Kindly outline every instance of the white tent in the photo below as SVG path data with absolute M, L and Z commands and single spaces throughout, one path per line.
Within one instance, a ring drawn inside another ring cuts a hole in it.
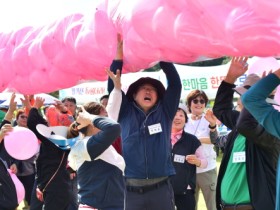
M 0 102 L 3 101 L 0 104 L 0 107 L 5 107 L 9 106 L 10 100 L 12 93 L 10 92 L 2 92 L 4 93 L 0 93 Z M 36 94 L 35 93 L 34 98 L 39 97 L 41 97 L 45 99 L 44 105 L 54 104 L 56 99 L 57 101 L 58 99 L 48 94 L 42 93 L 40 94 Z M 21 97 L 23 100 L 24 96 L 21 94 L 16 93 L 16 96 L 15 101 L 16 101 L 18 106 L 22 106 Z

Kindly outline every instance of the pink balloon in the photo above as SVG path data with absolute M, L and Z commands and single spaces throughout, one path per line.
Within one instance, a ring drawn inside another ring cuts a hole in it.
M 160 59 L 163 60 L 173 62 L 181 63 L 185 63 L 190 60 L 188 58 L 182 47 L 180 47 L 180 46 L 182 42 L 175 37 L 174 23 L 180 13 L 173 7 L 164 6 L 158 8 L 155 13 L 152 20 L 152 28 L 156 35 L 157 34 L 161 34 L 158 36 L 150 37 L 150 39 L 154 42 L 152 45 L 160 50 Z
M 7 44 L 10 38 L 12 33 L 11 32 L 9 33 L 0 33 L 0 49 L 6 47 Z
M 86 77 L 89 79 L 106 80 L 107 76 L 105 71 L 105 67 L 109 67 L 113 58 L 114 58 L 116 50 L 117 36 L 116 30 L 104 11 L 98 10 L 93 14 L 92 19 L 84 24 L 81 30 L 76 39 L 75 44 L 75 49 L 76 57 L 80 63 L 80 67 L 76 71 L 81 73 L 82 78 Z M 106 34 L 106 36 L 103 35 Z
M 30 57 L 31 62 L 34 67 L 35 71 L 36 69 L 40 69 L 44 71 L 47 71 L 50 61 L 50 60 L 46 55 L 41 48 L 41 47 L 40 39 L 35 39 L 29 47 L 28 50 L 28 54 Z
M 14 173 L 13 174 L 9 168 L 8 171 L 11 177 L 16 189 L 18 204 L 22 202 L 25 196 L 25 189 L 23 185 L 16 175 Z
M 252 55 L 259 56 L 263 57 L 276 55 L 279 53 L 280 43 L 279 39 L 275 38 L 278 34 L 280 28 L 278 23 L 265 19 L 264 19 L 253 12 L 252 8 L 240 8 L 236 8 L 229 16 L 226 21 L 227 36 L 229 40 L 236 50 L 235 55 Z
M 60 20 L 58 20 L 54 23 L 49 26 L 41 38 L 41 47 L 43 52 L 46 56 L 47 58 L 56 60 L 54 59 L 57 57 L 64 58 L 64 63 L 67 63 L 67 60 L 71 60 L 73 58 L 65 56 L 65 51 L 61 49 L 68 47 L 71 51 L 71 47 L 73 51 L 73 49 L 75 40 L 79 32 L 80 28 L 81 27 L 76 27 L 77 30 L 72 30 L 70 29 L 73 23 L 78 22 L 82 18 L 82 14 L 72 14 Z M 64 46 L 66 45 L 66 39 L 67 41 L 68 46 Z M 71 41 L 71 43 L 68 42 Z
M 257 74 L 261 76 L 264 71 L 268 71 L 272 70 L 272 71 L 276 70 L 280 68 L 280 65 L 278 61 L 273 57 L 262 57 L 264 58 L 258 57 L 254 57 L 254 61 L 255 60 L 250 66 L 249 64 L 248 74 L 253 73 Z
M 170 7 L 175 9 L 179 11 L 183 9 L 181 8 L 187 8 L 188 4 L 187 5 L 187 1 L 183 0 L 175 0 L 177 1 L 171 0 L 167 0 L 164 2 L 166 2 L 169 7 L 170 5 Z
M 279 16 L 279 12 L 280 8 L 279 1 L 277 0 L 263 1 L 265 0 L 248 0 L 250 3 L 250 5 L 257 14 L 264 18 L 269 20 L 274 19 L 274 18 Z
M 11 57 L 13 71 L 16 72 L 16 75 L 22 76 L 26 75 L 26 73 L 34 69 L 29 57 L 28 52 L 29 47 L 37 34 L 31 32 L 33 32 L 30 28 L 30 31 L 26 34 L 25 35 L 21 43 L 20 42 L 16 48 L 15 48 Z
M 112 22 L 108 17 L 107 13 L 99 10 L 100 11 L 96 11 L 95 18 L 95 22 L 93 30 L 95 34 L 95 37 L 97 42 L 98 48 L 104 52 L 107 56 L 109 58 L 114 58 L 117 41 L 117 32 L 115 27 Z M 106 34 L 106 36 L 103 35 Z
M 69 24 L 65 30 L 64 35 L 64 41 L 65 45 L 60 49 L 60 53 L 55 56 L 53 60 L 53 65 L 62 71 L 69 74 L 70 73 L 75 77 L 79 79 L 89 78 L 89 75 L 91 75 L 96 71 L 92 69 L 96 69 L 97 75 L 96 73 L 97 78 L 93 76 L 94 80 L 98 78 L 98 72 L 100 72 L 104 77 L 105 73 L 102 71 L 97 71 L 103 67 L 104 67 L 104 63 L 100 65 L 97 64 L 103 59 L 98 59 L 98 61 L 93 62 L 93 66 L 87 66 L 84 61 L 88 56 L 86 56 L 81 59 L 79 53 L 76 53 L 75 44 L 76 40 L 81 38 L 85 28 L 82 28 L 83 21 L 85 20 L 84 16 L 80 15 L 81 14 L 77 14 L 71 18 L 74 20 Z M 102 57 L 107 58 L 105 57 L 109 55 L 104 54 L 99 56 L 95 53 L 103 48 L 99 48 L 88 53 L 95 55 L 96 58 L 100 58 Z M 102 43 L 105 39 L 101 40 L 96 40 L 97 44 L 98 42 Z M 105 43 L 103 43 L 103 47 L 108 45 Z M 116 41 L 114 39 L 114 46 L 116 45 Z M 90 34 L 94 37 L 94 32 Z M 105 31 L 103 34 L 107 34 Z M 108 34 L 112 34 L 109 31 Z M 89 43 L 85 43 L 88 45 L 89 47 Z M 84 47 L 83 50 L 87 50 Z M 110 37 L 109 35 L 105 37 Z M 105 22 L 100 21 L 101 23 Z M 109 51 L 111 50 L 107 50 L 107 52 Z M 83 46 L 86 47 L 88 46 Z
M 32 27 L 31 26 L 27 26 L 25 27 L 13 32 L 10 37 L 9 41 L 6 43 L 9 45 L 13 45 L 11 46 L 17 47 L 22 41 L 25 37 L 26 34 L 32 30 Z
M 48 73 L 50 78 L 50 83 L 49 85 L 53 87 L 56 87 L 57 90 L 65 88 L 70 88 L 68 87 L 75 86 L 77 83 L 79 78 L 73 76 L 69 77 L 69 74 L 60 70 L 53 66 L 53 67 L 50 68 Z M 61 80 L 63 77 L 63 83 Z
M 0 68 L 1 75 L 0 84 L 0 91 L 1 91 L 5 90 L 11 81 L 13 81 L 15 73 L 12 70 L 12 63 L 10 58 L 11 58 L 12 49 L 11 47 L 7 47 L 3 49 L 0 49 L 0 59 L 1 63 Z
M 84 19 L 82 14 L 75 14 L 74 16 L 73 14 L 71 21 L 70 20 L 66 29 L 65 29 L 63 38 L 64 40 L 64 44 L 63 48 L 60 49 L 61 53 L 58 54 L 54 59 L 54 65 L 58 68 L 65 72 L 70 73 L 76 75 L 84 75 L 84 71 L 79 71 L 77 70 L 82 69 L 82 65 L 77 58 L 77 56 L 75 52 L 75 42 L 80 31 L 82 27 L 83 21 Z
M 185 55 L 187 59 L 192 57 L 195 58 L 203 52 L 206 53 L 211 46 L 210 41 L 207 39 L 197 18 L 195 18 L 195 13 L 191 13 L 191 11 L 189 12 L 183 12 L 179 14 L 178 15 L 174 23 L 174 26 L 175 38 L 180 41 L 179 45 L 181 49 L 183 55 Z M 199 45 L 195 44 L 199 42 L 200 43 Z
M 252 55 L 264 57 L 280 55 L 279 22 L 279 12 L 280 5 L 277 0 L 266 1 L 262 0 L 237 0 L 233 1 L 217 0 L 213 1 L 205 0 L 140 0 L 136 1 L 126 0 L 101 0 L 90 5 L 87 10 L 76 11 L 64 15 L 52 22 L 37 28 L 31 25 L 20 28 L 9 33 L 0 33 L 0 70 L 1 74 L 0 81 L 0 92 L 8 87 L 17 90 L 22 93 L 28 93 L 49 92 L 75 85 L 80 80 L 106 80 L 107 76 L 104 69 L 110 65 L 116 51 L 116 34 L 121 33 L 124 40 L 124 72 L 135 72 L 148 67 L 161 60 L 180 63 L 194 62 L 200 55 L 214 58 L 226 55 L 229 56 Z M 272 67 L 257 65 L 267 70 Z M 254 72 L 260 70 L 249 70 Z
M 27 128 L 21 127 L 14 127 L 12 132 L 9 133 L 4 139 L 4 145 L 6 149 L 9 154 L 10 155 L 16 159 L 21 160 L 25 160 L 30 158 L 35 155 L 38 151 L 39 147 L 39 144 L 36 136 L 32 131 Z
M 126 35 L 131 37 L 131 39 L 124 40 L 123 46 L 124 50 L 124 52 L 125 58 L 124 56 L 125 70 L 122 72 L 135 72 L 140 70 L 138 69 L 144 69 L 149 67 L 151 66 L 149 65 L 155 61 L 159 61 L 160 59 L 160 52 L 159 50 L 154 48 L 143 40 L 134 29 L 133 27 L 130 27 Z
M 134 1 L 133 4 L 131 11 L 134 16 L 142 16 L 144 19 L 150 15 L 148 14 L 152 14 L 155 10 L 156 9 L 163 4 L 164 1 L 160 0 L 152 0 L 154 1 L 147 0 L 143 0 L 139 1 Z M 142 25 L 144 23 L 143 21 Z M 147 14 L 148 16 L 146 16 Z

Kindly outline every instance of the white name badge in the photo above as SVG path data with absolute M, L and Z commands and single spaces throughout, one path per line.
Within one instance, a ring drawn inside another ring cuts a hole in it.
M 237 163 L 246 162 L 246 160 L 245 151 L 241 151 L 243 152 L 234 152 L 233 157 L 233 163 Z
M 175 153 L 174 158 L 174 162 L 184 163 L 185 161 L 185 156 L 180 155 L 176 155 Z
M 159 123 L 152 125 L 148 126 L 149 134 L 151 135 L 162 132 L 162 128 L 160 123 Z

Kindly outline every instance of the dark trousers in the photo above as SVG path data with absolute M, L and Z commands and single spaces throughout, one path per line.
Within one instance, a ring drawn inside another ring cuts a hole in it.
M 29 206 L 31 201 L 31 196 L 34 184 L 35 178 L 35 173 L 30 175 L 24 176 L 18 176 L 18 178 L 22 183 L 24 187 L 25 191 L 25 199 Z
M 195 210 L 195 206 L 196 204 L 194 192 L 193 190 L 187 190 L 185 194 L 175 194 L 175 205 L 177 209 L 178 210 Z
M 125 202 L 126 210 L 174 210 L 175 208 L 174 199 L 174 195 L 172 186 L 169 181 L 159 187 L 149 191 L 141 193 L 139 192 L 135 192 L 127 191 L 126 194 Z
M 71 191 L 71 197 L 70 202 L 68 206 L 67 210 L 78 210 L 79 206 L 78 199 L 78 189 L 77 176 L 75 176 L 71 181 L 70 179 Z
M 37 184 L 36 180 L 35 180 L 32 191 L 31 197 L 30 210 L 42 210 L 43 206 L 43 202 L 39 201 L 36 196 L 36 192 Z
M 59 187 L 52 186 L 44 192 L 44 202 L 39 201 L 37 198 L 36 193 L 37 183 L 35 180 L 34 185 L 32 192 L 30 210 L 67 210 L 71 199 L 71 189 L 59 189 Z

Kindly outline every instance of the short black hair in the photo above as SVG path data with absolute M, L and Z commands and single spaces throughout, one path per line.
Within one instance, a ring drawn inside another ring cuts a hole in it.
M 178 107 L 177 111 L 181 111 L 179 110 L 183 111 L 185 118 L 185 123 L 189 122 L 188 121 L 188 116 L 186 112 L 183 108 Z
M 67 101 L 75 103 L 73 104 L 78 104 L 76 103 L 76 99 L 73 97 L 67 96 L 69 97 L 66 97 L 62 99 L 62 103 L 66 102 Z
M 105 95 L 104 95 L 100 98 L 100 102 L 104 99 L 108 99 L 109 97 L 109 95 L 107 94 Z

